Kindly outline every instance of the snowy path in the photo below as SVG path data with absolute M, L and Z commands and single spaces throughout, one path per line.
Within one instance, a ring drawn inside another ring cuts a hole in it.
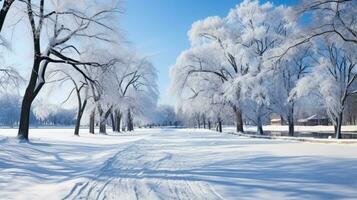
M 213 189 L 209 183 L 202 181 L 193 179 L 188 174 L 192 164 L 187 154 L 192 150 L 182 151 L 186 147 L 179 145 L 182 136 L 170 133 L 163 133 L 155 134 L 147 138 L 136 141 L 132 143 L 109 159 L 104 163 L 103 167 L 98 170 L 97 176 L 89 180 L 74 188 L 64 199 L 116 199 L 118 196 L 121 199 L 214 199 L 223 199 Z
M 357 145 L 327 144 L 315 144 L 285 141 L 247 138 L 201 130 L 152 130 L 140 130 L 132 135 L 108 136 L 97 135 L 97 136 L 84 135 L 80 138 L 75 138 L 69 135 L 58 137 L 58 133 L 40 133 L 32 145 L 19 144 L 10 139 L 3 138 L 7 134 L 0 132 L 0 197 L 7 199 L 63 199 L 223 199 L 280 199 L 357 199 Z

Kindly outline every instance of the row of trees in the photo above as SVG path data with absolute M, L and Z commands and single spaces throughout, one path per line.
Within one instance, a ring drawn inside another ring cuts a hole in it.
M 21 78 L 18 72 L 11 67 L 0 68 L 0 83 L 4 90 L 13 91 L 13 88 L 19 88 L 19 84 L 26 83 L 26 89 L 22 99 L 19 123 L 18 138 L 22 140 L 28 140 L 30 119 L 32 105 L 42 90 L 51 87 L 54 91 L 62 85 L 73 88 L 68 94 L 68 100 L 75 98 L 77 102 L 77 109 L 75 135 L 78 135 L 82 117 L 88 114 L 90 132 L 94 133 L 95 122 L 99 124 L 101 133 L 106 133 L 106 125 L 110 119 L 114 131 L 120 131 L 122 123 L 126 125 L 128 130 L 133 130 L 134 116 L 141 121 L 150 118 L 150 109 L 155 109 L 158 93 L 156 83 L 156 71 L 153 65 L 146 58 L 139 55 L 133 50 L 123 45 L 122 38 L 116 26 L 120 11 L 118 1 L 103 1 L 85 0 L 81 1 L 59 0 L 48 1 L 42 0 L 3 0 L 0 15 L 1 44 L 6 50 L 11 51 L 11 47 L 4 33 L 8 27 L 20 26 L 24 29 L 29 28 L 31 33 L 32 57 L 30 75 L 28 79 Z M 51 111 L 44 107 L 44 113 Z
M 248 121 L 256 125 L 258 134 L 263 134 L 263 125 L 271 113 L 279 113 L 289 126 L 289 134 L 294 136 L 294 127 L 297 106 L 314 103 L 321 106 L 334 124 L 337 138 L 341 138 L 341 129 L 346 103 L 353 95 L 357 94 L 357 29 L 356 12 L 357 2 L 352 0 L 322 0 L 304 1 L 294 7 L 276 6 L 269 2 L 262 4 L 257 0 L 245 0 L 228 13 L 227 17 L 212 16 L 194 23 L 188 34 L 192 46 L 183 52 L 177 59 L 175 66 L 171 70 L 172 82 L 170 90 L 172 94 L 177 96 L 179 100 L 179 106 L 184 112 L 193 115 L 202 116 L 220 124 L 223 118 L 233 112 L 238 133 L 243 131 L 243 121 Z
M 55 105 L 46 105 L 46 110 L 42 107 L 41 102 L 35 102 L 35 103 L 31 110 L 30 117 L 30 121 L 31 125 L 36 126 L 66 126 L 73 125 L 75 121 L 75 110 L 71 109 L 65 109 Z M 22 98 L 18 95 L 13 95 L 3 94 L 0 98 L 0 126 L 11 127 L 18 126 L 19 122 L 19 118 L 21 109 L 21 102 Z

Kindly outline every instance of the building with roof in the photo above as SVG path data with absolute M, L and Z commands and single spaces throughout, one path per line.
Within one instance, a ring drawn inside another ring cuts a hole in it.
M 307 126 L 325 125 L 329 125 L 330 123 L 329 119 L 327 117 L 318 115 L 314 114 L 316 115 L 313 115 L 309 117 L 301 119 L 298 119 L 297 122 L 298 125 Z

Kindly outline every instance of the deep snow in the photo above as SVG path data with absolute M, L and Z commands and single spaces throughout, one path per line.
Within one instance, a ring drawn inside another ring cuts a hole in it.
M 202 130 L 178 129 L 141 129 L 131 134 L 103 135 L 88 135 L 84 129 L 81 137 L 72 136 L 72 129 L 31 129 L 31 144 L 19 143 L 15 140 L 16 129 L 1 129 L 0 134 L 0 199 L 190 199 L 326 199 L 357 198 L 357 144 L 319 144 L 248 138 Z

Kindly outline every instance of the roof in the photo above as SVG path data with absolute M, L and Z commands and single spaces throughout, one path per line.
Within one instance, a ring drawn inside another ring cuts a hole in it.
M 303 119 L 299 119 L 296 121 L 301 122 L 307 122 L 311 120 L 317 120 L 328 119 L 326 117 L 322 117 L 315 114 L 316 115 L 313 115 L 309 117 Z

